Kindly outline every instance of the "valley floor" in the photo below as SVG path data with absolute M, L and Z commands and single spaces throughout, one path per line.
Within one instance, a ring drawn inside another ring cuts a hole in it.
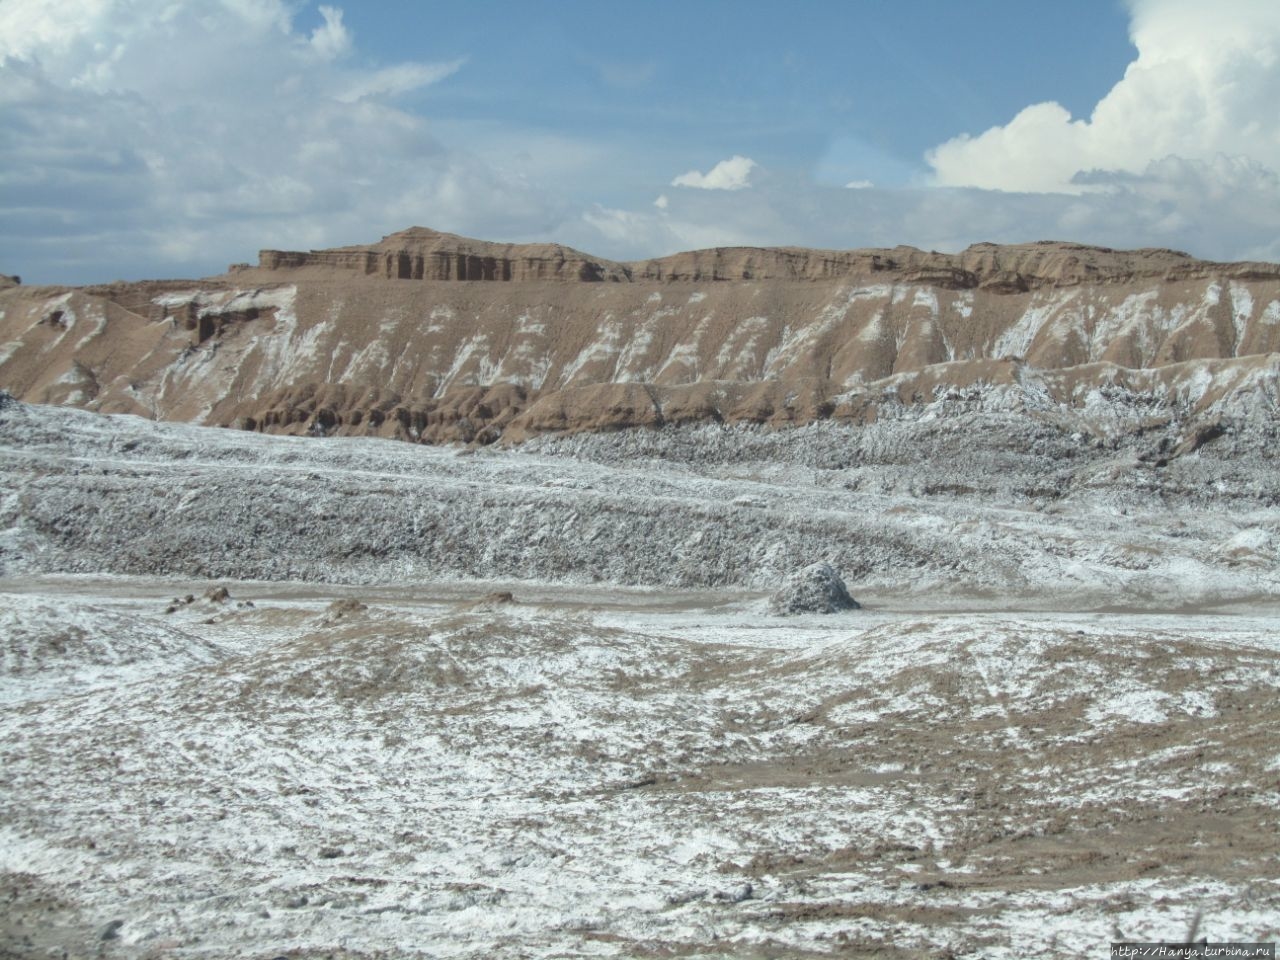
M 1280 606 L 1268 599 L 1187 608 L 1051 609 L 982 596 L 854 590 L 866 609 L 827 617 L 769 618 L 761 592 L 458 581 L 373 587 L 30 574 L 0 580 L 0 957 L 863 957 L 1103 957 L 1111 939 L 1179 940 L 1194 922 L 1210 940 L 1276 940 L 1280 904 Z

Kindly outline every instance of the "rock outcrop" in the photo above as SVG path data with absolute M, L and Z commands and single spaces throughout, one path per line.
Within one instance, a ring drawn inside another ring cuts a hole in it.
M 340 622 L 362 615 L 368 611 L 368 606 L 364 603 L 353 598 L 345 598 L 331 602 L 319 619 L 320 626 L 332 626 Z
M 205 280 L 150 281 L 77 288 L 10 286 L 0 289 L 0 386 L 24 400 L 287 434 L 383 436 L 422 442 L 518 442 L 540 434 L 707 422 L 802 425 L 826 418 L 866 423 L 904 406 L 946 398 L 960 404 L 1014 407 L 1042 417 L 1059 408 L 1086 413 L 1101 395 L 1128 394 L 1154 418 L 1213 419 L 1231 396 L 1274 411 L 1280 334 L 1280 266 L 1254 263 L 1218 264 L 1168 250 L 1119 251 L 1071 244 L 976 245 L 954 256 L 907 248 L 845 251 L 719 248 L 634 263 L 609 262 L 562 246 L 490 244 L 414 227 L 372 245 L 302 253 L 264 251 L 259 264 Z
M 259 271 L 290 272 L 302 269 L 347 272 L 386 279 L 440 281 L 552 281 L 589 282 L 631 280 L 630 271 L 622 265 L 596 258 L 559 244 L 505 244 L 484 242 L 420 227 L 415 227 L 388 236 L 376 244 L 306 252 L 263 250 L 259 256 Z M 246 273 L 244 265 L 233 265 L 233 272 Z
M 844 582 L 830 563 L 820 562 L 806 566 L 789 577 L 778 591 L 770 599 L 769 610 L 772 615 L 785 616 L 811 613 L 826 614 L 858 609 L 862 606 L 850 595 Z
M 305 252 L 260 250 L 259 272 L 291 274 L 300 270 L 344 272 L 386 279 L 439 281 L 692 282 L 753 280 L 818 281 L 882 278 L 952 290 L 979 289 L 1005 293 L 1102 283 L 1129 283 L 1146 279 L 1169 281 L 1223 276 L 1241 280 L 1280 280 L 1280 265 L 1251 262 L 1228 264 L 1203 262 L 1179 251 L 1152 248 L 1129 251 L 1053 241 L 1012 245 L 978 243 L 958 254 L 927 252 L 909 246 L 844 251 L 801 248 L 713 248 L 629 263 L 606 260 L 557 244 L 506 244 L 481 241 L 416 226 L 384 237 L 379 243 Z M 248 273 L 247 265 L 235 264 L 230 273 Z

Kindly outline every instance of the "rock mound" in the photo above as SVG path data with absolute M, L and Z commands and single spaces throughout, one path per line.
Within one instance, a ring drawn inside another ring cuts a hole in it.
M 835 569 L 829 563 L 819 562 L 807 566 L 788 577 L 781 589 L 774 594 L 770 601 L 769 609 L 771 614 L 781 616 L 814 613 L 825 614 L 860 608 L 860 604 L 850 595 L 845 584 Z
M 470 605 L 467 609 L 479 612 L 491 612 L 503 607 L 516 603 L 513 593 L 506 591 L 496 591 L 486 595 Z
M 353 598 L 345 598 L 331 602 L 320 618 L 321 626 L 331 626 L 366 612 L 369 608 L 366 604 Z

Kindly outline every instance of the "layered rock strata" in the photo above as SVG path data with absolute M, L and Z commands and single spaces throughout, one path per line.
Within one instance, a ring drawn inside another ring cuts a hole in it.
M 1164 420 L 1215 417 L 1224 400 L 1243 397 L 1260 410 L 1275 410 L 1280 326 L 1280 265 L 1210 263 L 1166 250 L 1117 251 L 1070 244 L 976 245 L 954 256 L 902 247 L 886 250 L 714 249 L 634 263 L 616 263 L 556 245 L 490 244 L 414 227 L 372 245 L 302 253 L 263 251 L 258 265 L 199 281 L 153 281 L 74 288 L 0 287 L 0 387 L 25 400 L 281 433 L 376 435 L 431 442 L 517 442 L 538 434 L 710 421 L 797 425 L 828 418 L 866 422 L 902 405 L 949 398 L 960 404 L 1012 405 L 1041 417 L 1061 407 L 1085 414 L 1099 396 L 1133 395 Z

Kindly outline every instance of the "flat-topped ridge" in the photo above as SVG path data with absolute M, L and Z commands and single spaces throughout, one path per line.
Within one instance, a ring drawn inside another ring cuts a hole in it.
M 348 246 L 307 252 L 261 250 L 258 269 L 272 271 L 317 268 L 390 279 L 449 281 L 514 281 L 545 280 L 583 282 L 631 280 L 624 266 L 603 260 L 559 244 L 525 244 L 495 243 L 467 238 L 422 227 L 413 227 L 387 236 L 376 244 Z
M 1197 259 L 1184 252 L 1154 248 L 1127 250 L 1057 241 L 1011 244 L 977 243 L 954 255 L 905 246 L 843 250 L 792 247 L 714 247 L 632 262 L 612 261 L 555 243 L 495 243 L 415 226 L 368 245 L 354 245 L 306 252 L 271 250 L 260 251 L 258 270 L 274 273 L 301 270 L 390 279 L 445 281 L 561 281 L 565 282 L 788 281 L 888 278 L 955 289 L 987 289 L 993 292 L 1023 292 L 1040 288 L 1153 279 L 1174 281 L 1218 276 L 1229 279 L 1280 279 L 1280 265 L 1260 262 L 1221 263 Z

